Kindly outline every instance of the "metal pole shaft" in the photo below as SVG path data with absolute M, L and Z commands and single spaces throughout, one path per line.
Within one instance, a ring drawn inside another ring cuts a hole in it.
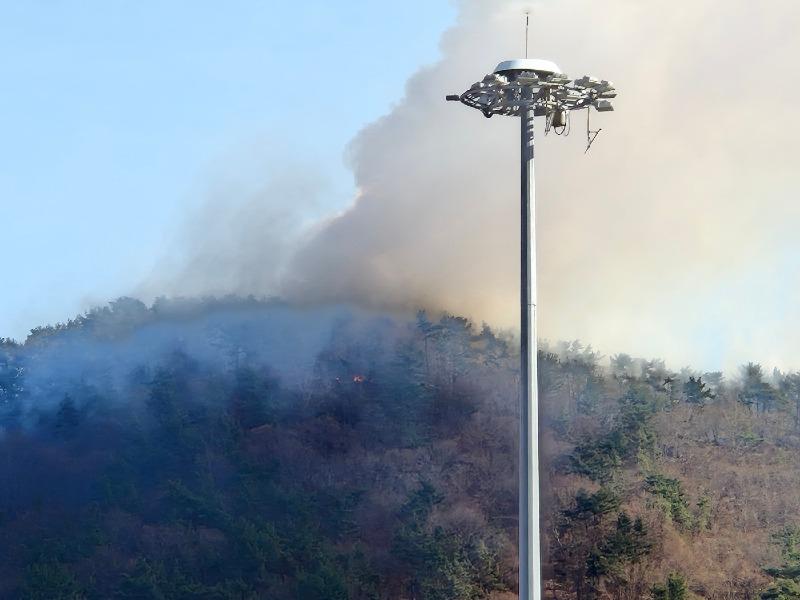
M 534 172 L 534 108 L 522 111 L 521 119 L 521 342 L 520 439 L 519 472 L 519 600 L 542 600 L 539 517 L 538 412 L 536 309 L 535 191 Z

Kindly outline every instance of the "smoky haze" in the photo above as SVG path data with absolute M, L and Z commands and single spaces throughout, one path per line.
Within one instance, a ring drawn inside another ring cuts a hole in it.
M 280 175 L 254 194 L 220 190 L 188 227 L 188 252 L 142 287 L 147 294 L 243 293 L 273 294 L 308 303 L 352 302 L 370 307 L 442 309 L 511 328 L 518 319 L 518 120 L 499 117 L 487 121 L 478 112 L 443 100 L 446 93 L 459 93 L 503 60 L 523 53 L 524 9 L 531 9 L 530 55 L 553 60 L 572 78 L 588 73 L 613 80 L 619 91 L 614 113 L 593 116 L 592 128 L 604 128 L 585 157 L 585 113 L 573 114 L 569 138 L 544 137 L 540 122 L 536 146 L 540 337 L 554 339 L 579 338 L 609 352 L 625 351 L 707 369 L 728 368 L 750 359 L 783 368 L 800 367 L 800 352 L 794 343 L 800 328 L 794 307 L 798 298 L 797 189 L 798 128 L 793 105 L 800 85 L 786 59 L 800 55 L 800 8 L 794 1 L 704 0 L 690 3 L 580 0 L 532 3 L 467 0 L 460 2 L 458 22 L 442 36 L 440 62 L 420 70 L 407 83 L 406 94 L 388 114 L 359 132 L 346 153 L 359 192 L 349 207 L 310 223 L 320 192 L 311 182 L 315 173 Z

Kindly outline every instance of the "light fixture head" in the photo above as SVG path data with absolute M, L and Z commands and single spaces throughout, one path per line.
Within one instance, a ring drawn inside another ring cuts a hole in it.
M 504 61 L 497 65 L 496 69 L 461 94 L 448 96 L 446 100 L 457 101 L 481 111 L 487 118 L 495 115 L 518 116 L 532 109 L 535 116 L 545 116 L 551 119 L 557 115 L 564 115 L 571 111 L 594 107 L 599 111 L 614 110 L 609 99 L 617 95 L 611 82 L 586 75 L 573 81 L 552 61 L 526 58 Z

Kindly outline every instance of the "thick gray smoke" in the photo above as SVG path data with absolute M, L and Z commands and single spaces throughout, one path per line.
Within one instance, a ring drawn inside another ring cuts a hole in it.
M 800 366 L 800 350 L 794 346 L 800 326 L 793 304 L 798 295 L 796 230 L 800 209 L 795 199 L 800 176 L 796 171 L 798 128 L 793 106 L 800 84 L 787 60 L 800 55 L 800 8 L 795 1 L 705 0 L 682 4 L 669 0 L 566 0 L 532 3 L 491 0 L 461 0 L 458 23 L 442 37 L 442 60 L 410 78 L 405 96 L 389 114 L 362 130 L 347 152 L 360 191 L 348 209 L 308 227 L 302 210 L 285 210 L 298 199 L 315 196 L 300 178 L 282 178 L 269 192 L 271 203 L 258 196 L 231 213 L 214 206 L 195 233 L 195 252 L 159 292 L 272 293 L 307 302 L 353 301 L 367 306 L 440 308 L 508 327 L 517 321 L 518 167 L 517 120 L 497 118 L 490 121 L 463 106 L 444 102 L 444 94 L 460 92 L 502 60 L 522 54 L 524 8 L 531 8 L 531 55 L 556 61 L 568 75 L 594 74 L 613 80 L 620 91 L 615 113 L 593 117 L 603 131 L 585 157 L 585 115 L 575 114 L 569 139 L 540 135 L 537 144 L 540 328 L 542 338 L 580 338 L 609 352 L 625 351 L 712 370 L 752 359 L 787 368 Z

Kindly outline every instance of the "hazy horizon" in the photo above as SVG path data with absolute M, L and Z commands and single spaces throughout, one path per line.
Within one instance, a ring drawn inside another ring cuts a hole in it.
M 304 303 L 351 302 L 365 307 L 446 310 L 508 330 L 517 320 L 517 122 L 512 119 L 486 119 L 462 106 L 444 103 L 444 94 L 460 92 L 504 59 L 522 53 L 524 10 L 531 9 L 531 55 L 555 60 L 573 78 L 588 73 L 613 80 L 619 91 L 615 113 L 593 116 L 603 131 L 585 157 L 584 114 L 575 115 L 569 139 L 537 136 L 540 337 L 552 340 L 580 339 L 607 354 L 622 352 L 704 370 L 731 369 L 750 360 L 786 370 L 800 368 L 800 349 L 793 343 L 800 329 L 793 301 L 799 294 L 796 257 L 800 252 L 793 230 L 800 210 L 794 202 L 797 127 L 789 112 L 797 85 L 782 68 L 782 57 L 797 55 L 800 8 L 785 0 L 756 7 L 747 2 L 707 0 L 683 8 L 665 0 L 643 5 L 624 1 L 517 2 L 465 0 L 457 3 L 457 22 L 441 35 L 439 57 L 430 52 L 388 112 L 365 126 L 348 144 L 345 155 L 355 180 L 352 201 L 340 196 L 347 186 L 329 181 L 330 165 L 341 159 L 329 144 L 326 156 L 304 157 L 302 136 L 296 148 L 275 147 L 265 138 L 229 155 L 196 190 L 199 201 L 174 206 L 171 224 L 161 227 L 151 267 L 142 266 L 116 290 L 149 300 L 159 295 L 273 294 Z M 372 92 L 368 81 L 352 79 L 353 96 L 327 95 L 324 117 Z M 769 103 L 761 113 L 764 90 L 749 80 L 769 82 Z M 279 100 L 264 95 L 264 106 L 279 112 Z M 60 321 L 72 316 L 66 303 Z

